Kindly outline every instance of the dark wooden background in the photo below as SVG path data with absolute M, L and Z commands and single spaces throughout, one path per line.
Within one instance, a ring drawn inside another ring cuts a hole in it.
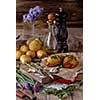
M 43 13 L 38 20 L 42 20 L 45 24 L 46 22 L 48 13 L 53 12 L 57 12 L 58 7 L 61 6 L 62 6 L 66 13 L 67 11 L 68 15 L 67 21 L 68 27 L 81 27 L 82 29 L 83 25 L 83 0 L 16 0 L 16 22 L 17 24 L 15 25 L 21 25 L 22 21 L 22 15 L 28 12 L 28 10 L 32 7 L 36 7 L 34 6 L 38 5 L 44 8 L 44 12 Z

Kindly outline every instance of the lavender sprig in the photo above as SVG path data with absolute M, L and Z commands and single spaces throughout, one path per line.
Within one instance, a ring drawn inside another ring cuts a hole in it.
M 30 8 L 27 14 L 23 15 L 23 22 L 33 22 L 37 19 L 38 15 L 39 17 L 42 12 L 43 12 L 43 8 L 39 7 L 41 6 L 37 6 L 33 8 Z

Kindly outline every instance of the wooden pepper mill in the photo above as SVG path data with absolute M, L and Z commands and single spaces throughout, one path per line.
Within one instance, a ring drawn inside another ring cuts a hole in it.
M 57 11 L 56 16 L 56 20 L 57 32 L 56 36 L 57 44 L 57 48 L 58 52 L 62 52 L 65 53 L 63 52 L 68 52 L 68 46 L 67 41 L 68 37 L 67 24 L 66 25 L 67 20 L 66 19 L 67 15 L 60 6 L 58 13 Z

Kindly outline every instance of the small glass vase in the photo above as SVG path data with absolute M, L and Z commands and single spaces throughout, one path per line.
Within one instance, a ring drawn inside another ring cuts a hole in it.
M 35 34 L 34 29 L 34 23 L 30 22 L 24 22 L 23 25 L 23 40 L 27 40 L 34 37 L 34 32 Z

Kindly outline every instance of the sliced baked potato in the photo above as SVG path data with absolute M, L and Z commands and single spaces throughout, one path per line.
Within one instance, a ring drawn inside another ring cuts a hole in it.
M 53 67 L 61 64 L 61 57 L 60 59 L 59 55 L 53 54 L 47 58 L 46 65 L 50 67 Z
M 79 62 L 75 56 L 73 55 L 66 55 L 64 59 L 63 60 L 63 64 L 65 68 L 75 68 L 79 63 Z

